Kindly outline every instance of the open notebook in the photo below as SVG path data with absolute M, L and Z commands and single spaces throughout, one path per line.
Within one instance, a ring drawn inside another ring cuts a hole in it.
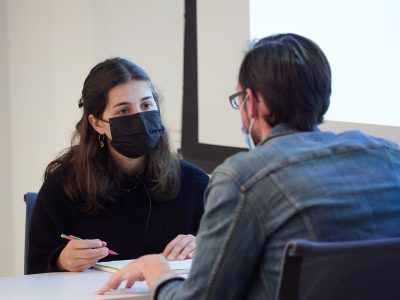
M 122 268 L 133 260 L 119 260 L 115 261 L 99 262 L 94 265 L 94 268 L 100 270 L 110 272 L 115 272 L 120 269 Z M 169 267 L 173 270 L 175 274 L 188 274 L 191 267 L 192 261 L 192 259 L 186 259 L 188 260 L 178 261 L 168 261 Z

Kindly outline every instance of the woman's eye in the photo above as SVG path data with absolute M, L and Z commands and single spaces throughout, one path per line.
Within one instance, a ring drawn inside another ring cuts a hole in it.
M 127 108 L 122 108 L 120 112 L 124 114 L 128 113 L 129 111 L 129 109 Z
M 153 106 L 153 104 L 151 103 L 142 103 L 142 108 L 146 110 L 148 110 L 152 108 Z

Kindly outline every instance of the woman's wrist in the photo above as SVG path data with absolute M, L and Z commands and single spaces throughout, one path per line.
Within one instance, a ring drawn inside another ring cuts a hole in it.
M 64 252 L 61 252 L 58 257 L 56 263 L 56 268 L 60 270 L 61 271 L 66 271 L 66 268 L 63 266 L 62 261 L 62 253 Z

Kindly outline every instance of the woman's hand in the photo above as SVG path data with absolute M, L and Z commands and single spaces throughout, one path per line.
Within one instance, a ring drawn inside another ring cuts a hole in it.
M 112 289 L 117 289 L 122 281 L 126 280 L 126 288 L 131 288 L 136 281 L 141 281 L 146 280 L 149 288 L 153 286 L 154 282 L 162 275 L 171 272 L 171 270 L 168 265 L 164 257 L 160 255 L 147 255 L 133 261 L 127 265 L 123 268 L 114 273 L 107 282 L 101 289 L 96 292 L 96 294 L 103 294 L 108 291 Z
M 65 270 L 73 272 L 80 272 L 85 270 L 91 267 L 96 264 L 98 260 L 108 255 L 108 248 L 105 247 L 106 243 L 98 239 L 88 240 L 76 240 L 74 239 L 69 241 L 65 247 L 60 254 L 57 260 L 57 267 L 61 270 Z
M 171 260 L 180 260 L 189 259 L 193 258 L 196 247 L 196 237 L 190 234 L 186 235 L 182 235 L 180 234 L 167 245 L 162 254 L 166 259 Z

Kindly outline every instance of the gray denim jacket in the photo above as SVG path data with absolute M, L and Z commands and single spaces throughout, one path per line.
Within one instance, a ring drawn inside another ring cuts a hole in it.
M 386 140 L 373 138 L 358 131 L 352 131 L 337 135 L 331 132 L 322 132 L 317 129 L 309 132 L 297 132 L 284 123 L 274 128 L 268 138 L 250 152 L 240 153 L 228 159 L 214 171 L 206 193 L 206 205 L 197 238 L 197 248 L 190 275 L 187 280 L 166 276 L 160 279 L 153 290 L 155 299 L 264 299 L 274 299 L 281 265 L 282 252 L 287 240 L 300 238 L 316 241 L 336 241 L 370 239 L 400 236 L 400 150 L 397 145 Z

